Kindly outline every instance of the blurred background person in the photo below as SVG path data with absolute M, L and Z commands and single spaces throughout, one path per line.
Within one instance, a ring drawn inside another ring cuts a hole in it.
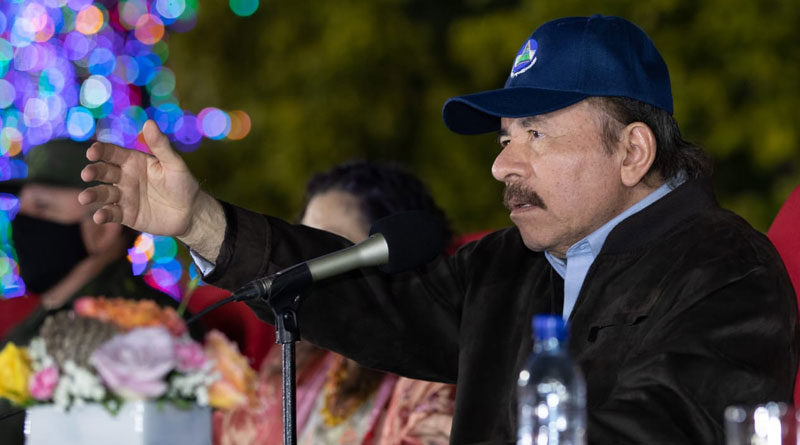
M 26 286 L 26 296 L 0 301 L 3 323 L 0 327 L 0 348 L 10 341 L 23 346 L 37 335 L 46 318 L 61 310 L 69 309 L 79 296 L 125 297 L 131 299 L 150 299 L 160 305 L 177 308 L 178 302 L 167 295 L 147 285 L 141 277 L 134 276 L 126 254 L 138 235 L 136 231 L 119 224 L 98 225 L 91 220 L 91 210 L 78 203 L 77 196 L 84 184 L 80 179 L 80 171 L 87 163 L 85 153 L 87 144 L 68 140 L 53 140 L 45 144 L 32 148 L 25 157 L 29 175 L 24 179 L 0 183 L 0 190 L 17 195 L 19 199 L 19 212 L 11 222 L 13 243 L 18 259 L 20 275 Z M 0 421 L 0 441 L 5 445 L 23 443 L 22 429 L 24 414 L 19 413 Z M 0 399 L 0 417 L 19 411 L 4 399 Z M 198 338 L 201 328 L 196 325 L 190 327 L 194 337 Z
M 351 360 L 301 341 L 297 343 L 297 417 L 298 443 L 305 445 L 378 443 L 383 444 L 448 444 L 455 390 L 453 385 L 402 378 L 363 367 Z M 441 225 L 444 240 L 450 240 L 452 236 L 444 214 L 435 203 L 424 184 L 414 175 L 395 165 L 353 160 L 316 175 L 307 183 L 305 203 L 300 219 L 301 224 L 335 233 L 355 243 L 367 238 L 371 225 L 378 219 L 403 211 L 424 210 L 434 215 Z M 279 444 L 282 436 L 281 361 L 280 348 L 273 348 L 267 356 L 261 370 L 258 406 L 215 414 L 216 445 L 245 444 Z
M 91 211 L 78 203 L 77 196 L 83 186 L 79 172 L 88 162 L 85 158 L 86 143 L 63 140 L 53 140 L 43 145 L 32 148 L 25 158 L 28 168 L 28 178 L 0 185 L 19 197 L 19 212 L 12 221 L 13 242 L 18 258 L 20 274 L 26 286 L 26 298 L 37 300 L 36 306 L 13 324 L 3 337 L 3 342 L 12 341 L 18 344 L 26 344 L 38 331 L 45 318 L 52 313 L 70 307 L 77 297 L 89 295 L 153 300 L 162 306 L 177 307 L 177 302 L 167 295 L 149 286 L 139 277 L 133 275 L 131 265 L 125 255 L 139 233 L 120 224 L 98 225 L 91 220 Z

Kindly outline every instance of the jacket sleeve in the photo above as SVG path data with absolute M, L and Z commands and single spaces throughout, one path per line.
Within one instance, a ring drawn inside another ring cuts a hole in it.
M 298 317 L 302 337 L 320 346 L 345 355 L 366 366 L 416 378 L 454 383 L 457 375 L 459 303 L 455 298 L 463 293 L 454 264 L 441 257 L 424 268 L 396 275 L 387 275 L 375 268 L 364 268 L 319 282 L 303 297 Z M 279 219 L 255 213 L 223 203 L 228 225 L 223 244 L 214 269 L 204 280 L 221 287 L 235 289 L 251 280 L 271 274 L 298 263 L 349 246 L 351 242 L 332 234 L 300 225 L 293 225 Z M 270 323 L 274 322 L 272 310 L 262 301 L 246 302 L 259 317 Z
M 784 276 L 773 267 L 756 266 L 742 274 L 722 280 L 714 277 L 705 281 L 717 283 L 714 289 L 691 288 L 691 273 L 685 278 L 683 292 L 693 297 L 676 301 L 667 311 L 659 314 L 657 321 L 622 365 L 615 385 L 608 399 L 601 405 L 589 411 L 589 438 L 591 443 L 724 443 L 723 414 L 727 405 L 754 404 L 770 401 L 790 402 L 797 365 L 797 346 L 798 338 L 797 309 L 793 292 Z

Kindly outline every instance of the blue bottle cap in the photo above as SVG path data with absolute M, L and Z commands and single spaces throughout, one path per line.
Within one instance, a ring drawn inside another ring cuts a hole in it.
M 556 338 L 559 340 L 566 340 L 567 335 L 566 323 L 560 315 L 550 314 L 536 314 L 532 320 L 532 326 L 533 334 L 535 339 Z

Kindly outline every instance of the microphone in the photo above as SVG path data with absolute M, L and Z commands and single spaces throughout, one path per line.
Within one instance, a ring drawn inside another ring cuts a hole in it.
M 429 213 L 422 211 L 409 211 L 382 218 L 374 223 L 366 240 L 352 246 L 295 265 L 269 276 L 254 280 L 234 292 L 235 301 L 251 300 L 257 298 L 267 298 L 271 303 L 282 297 L 295 298 L 314 283 L 361 267 L 381 266 L 381 270 L 388 273 L 397 273 L 425 264 L 442 252 L 444 243 L 442 225 Z M 295 302 L 287 301 L 287 305 Z

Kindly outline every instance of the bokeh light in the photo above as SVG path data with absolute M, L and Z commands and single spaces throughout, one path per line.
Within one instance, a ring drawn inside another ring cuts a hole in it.
M 135 242 L 133 247 L 129 249 L 127 258 L 131 263 L 134 275 L 141 275 L 148 284 L 178 299 L 182 298 L 182 291 L 179 283 L 182 278 L 186 277 L 188 272 L 177 258 L 177 244 L 173 238 L 142 233 Z
M 138 70 L 137 76 L 132 83 L 138 86 L 146 86 L 155 76 L 157 67 L 160 66 L 160 61 L 157 56 L 150 54 L 151 58 L 147 55 L 134 57 Z M 158 64 L 155 62 L 158 61 Z
M 118 9 L 119 19 L 120 23 L 125 29 L 130 30 L 134 28 L 137 21 L 142 15 L 148 13 L 148 6 L 146 0 L 129 0 L 120 2 Z
M 137 21 L 135 27 L 135 37 L 141 42 L 147 45 L 152 45 L 160 41 L 165 32 L 164 24 L 158 17 L 152 14 L 143 14 Z
M 27 175 L 27 165 L 20 159 L 9 158 L 8 156 L 2 156 L 0 159 L 0 181 L 6 181 L 8 180 L 25 178 Z
M 203 135 L 208 138 L 216 140 L 224 138 L 230 130 L 231 126 L 231 119 L 225 112 L 217 108 L 209 107 L 200 111 L 197 116 L 199 128 Z
M 230 8 L 236 15 L 244 17 L 252 15 L 257 9 L 259 5 L 259 0 L 229 0 L 229 4 Z
M 83 107 L 78 106 L 70 109 L 67 115 L 66 125 L 68 134 L 73 140 L 80 141 L 84 141 L 89 139 L 93 135 L 96 123 L 93 116 L 90 111 Z
M 0 297 L 9 298 L 18 297 L 25 294 L 25 287 L 24 283 L 19 276 L 19 271 L 16 253 L 12 244 L 11 229 L 11 225 L 10 221 L 15 217 L 19 209 L 19 200 L 13 195 L 5 193 L 0 193 Z M 2 162 L 3 156 L 0 160 L 0 175 L 6 173 L 8 165 Z
M 47 123 L 49 114 L 49 110 L 46 101 L 37 97 L 27 99 L 24 109 L 24 122 L 29 127 L 39 127 Z
M 12 219 L 15 217 L 19 210 L 19 199 L 15 196 L 11 194 L 5 193 L 0 193 L 0 212 L 4 212 Z
M 176 146 L 179 150 L 186 152 L 194 151 L 198 147 L 203 135 L 199 128 L 197 118 L 190 113 L 184 113 L 175 125 L 175 130 L 174 134 Z
M 173 92 L 175 88 L 175 82 L 176 84 L 174 73 L 168 68 L 162 66 L 147 85 L 147 90 L 149 91 L 150 95 L 156 98 L 161 98 L 170 96 Z
M 155 8 L 158 13 L 163 17 L 167 19 L 176 19 L 184 12 L 186 8 L 186 4 L 184 0 L 156 0 L 155 4 Z
M 227 138 L 231 140 L 241 140 L 249 134 L 251 127 L 251 120 L 248 114 L 241 110 L 234 110 L 228 113 L 231 123 L 231 127 L 228 133 Z
M 65 85 L 65 76 L 56 68 L 47 68 L 40 73 L 39 80 L 39 93 L 41 97 L 46 98 L 50 97 L 61 92 Z
M 0 108 L 6 108 L 10 106 L 13 102 L 15 97 L 16 91 L 14 85 L 8 81 L 4 79 L 0 79 Z
M 90 40 L 83 34 L 76 31 L 72 31 L 67 34 L 64 41 L 64 45 L 66 56 L 73 61 L 82 59 L 88 52 L 90 47 Z
M 99 47 L 93 50 L 89 56 L 88 64 L 89 72 L 97 75 L 108 76 L 113 73 L 116 63 L 116 59 L 113 53 L 108 49 L 103 47 Z
M 153 236 L 146 233 L 142 233 L 137 238 L 132 248 L 128 249 L 127 259 L 132 264 L 133 274 L 137 276 L 143 274 L 147 267 L 148 263 L 152 257 L 154 252 Z
M 12 157 L 18 155 L 22 149 L 22 141 L 23 137 L 20 131 L 13 127 L 4 127 L 0 132 L 0 155 Z
M 250 118 L 242 110 L 229 113 L 211 106 L 196 114 L 182 108 L 177 96 L 176 74 L 165 65 L 170 53 L 166 37 L 169 32 L 189 32 L 197 21 L 197 0 L 0 0 L 0 181 L 26 177 L 27 169 L 21 158 L 30 148 L 56 138 L 70 138 L 77 141 L 100 140 L 143 151 L 147 149 L 139 133 L 147 119 L 154 119 L 178 150 L 195 151 L 205 138 L 238 140 L 250 132 Z M 178 278 L 184 276 L 172 242 L 155 240 L 146 238 L 128 252 L 134 270 L 149 277 L 147 281 L 156 286 L 166 286 L 174 296 Z M 24 285 L 18 277 L 15 254 L 9 240 L 9 245 L 0 244 L 0 298 L 24 293 Z M 5 202 L 0 197 L 0 233 L 5 226 L 10 232 L 9 214 L 1 209 Z M 240 2 L 235 5 L 241 13 L 250 10 L 258 3 Z
M 163 259 L 156 263 L 151 267 L 150 272 L 160 287 L 168 287 L 178 283 L 182 274 L 182 266 L 175 258 Z
M 75 20 L 75 29 L 79 32 L 85 35 L 93 35 L 100 31 L 104 24 L 105 20 L 103 13 L 96 5 L 90 5 L 79 11 Z
M 92 4 L 92 0 L 67 0 L 66 5 L 70 8 L 75 11 L 81 11 L 83 10 Z M 63 6 L 65 2 L 61 1 L 59 6 Z
M 19 200 L 13 195 L 6 193 L 0 193 L 0 298 L 12 298 L 25 295 L 25 285 L 19 275 L 19 271 L 16 252 L 12 244 L 11 227 L 11 221 L 16 215 L 19 209 Z M 0 161 L 0 180 L 18 179 L 27 176 L 27 167 L 22 160 L 1 156 Z M 4 135 L 0 131 L 0 140 Z
M 80 104 L 87 108 L 96 108 L 101 106 L 111 98 L 112 88 L 110 81 L 102 75 L 92 75 L 83 82 L 80 91 Z

